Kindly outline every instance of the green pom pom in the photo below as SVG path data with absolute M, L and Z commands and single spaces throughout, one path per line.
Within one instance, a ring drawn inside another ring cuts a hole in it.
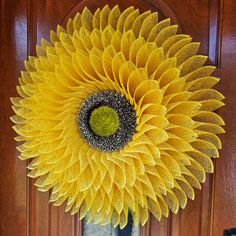
M 117 130 L 119 126 L 119 117 L 116 111 L 113 109 L 107 106 L 100 106 L 92 111 L 89 119 L 89 123 L 90 127 L 95 134 L 99 136 L 108 137 L 115 133 Z

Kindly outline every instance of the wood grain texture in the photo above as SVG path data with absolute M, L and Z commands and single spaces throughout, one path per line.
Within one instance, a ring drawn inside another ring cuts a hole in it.
M 236 74 L 236 26 L 235 22 L 236 10 L 236 2 L 233 0 L 227 0 L 222 5 L 222 23 L 221 43 L 220 47 L 221 53 L 219 68 L 220 75 L 222 79 L 220 83 L 219 88 L 226 97 L 225 102 L 226 106 L 219 110 L 220 115 L 224 117 L 226 124 L 226 134 L 221 136 L 223 147 L 220 153 L 222 158 L 216 161 L 215 171 L 216 169 L 213 207 L 213 219 L 212 221 L 213 225 L 211 235 L 218 235 L 225 228 L 236 227 L 236 184 L 236 125 L 235 121 L 236 113 L 236 106 L 235 108 L 236 97 L 235 93 L 236 89 L 236 82 L 235 78 Z
M 0 169 L 0 236 L 83 236 L 83 225 L 77 215 L 73 216 L 64 212 L 64 206 L 54 207 L 48 203 L 49 193 L 40 193 L 34 186 L 34 182 L 26 177 L 26 163 L 17 159 L 16 143 L 13 139 L 16 133 L 11 129 L 12 124 L 8 117 L 13 114 L 9 97 L 16 95 L 15 87 L 17 83 L 17 78 L 23 68 L 23 61 L 30 55 L 35 55 L 35 44 L 40 42 L 42 37 L 49 39 L 50 28 L 55 30 L 58 23 L 64 25 L 67 20 L 87 5 L 93 12 L 97 7 L 101 7 L 108 3 L 111 7 L 118 3 L 121 9 L 134 5 L 144 11 L 149 9 L 159 11 L 161 18 L 170 17 L 173 23 L 177 23 L 181 26 L 180 31 L 191 35 L 194 41 L 201 41 L 201 47 L 199 52 L 209 56 L 209 64 L 217 65 L 216 75 L 222 77 L 219 87 L 220 91 L 226 96 L 226 106 L 219 110 L 226 122 L 226 134 L 222 135 L 223 148 L 220 153 L 221 158 L 214 161 L 216 165 L 214 175 L 207 175 L 207 179 L 201 191 L 196 191 L 196 200 L 188 202 L 186 209 L 181 211 L 176 215 L 172 215 L 167 219 L 163 219 L 159 224 L 152 215 L 147 224 L 141 228 L 140 236 L 222 236 L 224 228 L 236 227 L 236 177 L 236 124 L 234 120 L 236 115 L 236 110 L 234 105 L 236 101 L 236 79 L 236 27 L 235 21 L 236 11 L 236 0 L 126 0 L 86 0 L 80 1 L 72 0 L 1 0 L 0 17 L 0 76 L 1 80 L 0 105 Z
M 0 30 L 0 169 L 0 236 L 25 235 L 27 226 L 26 203 L 27 187 L 26 168 L 26 164 L 15 157 L 19 154 L 16 150 L 16 143 L 13 138 L 15 134 L 11 127 L 12 124 L 9 118 L 13 114 L 9 97 L 16 95 L 15 86 L 21 69 L 23 69 L 23 60 L 25 60 L 27 55 L 27 22 L 26 13 L 27 15 L 26 0 L 15 1 L 3 0 L 0 3 L 0 21 L 1 25 Z

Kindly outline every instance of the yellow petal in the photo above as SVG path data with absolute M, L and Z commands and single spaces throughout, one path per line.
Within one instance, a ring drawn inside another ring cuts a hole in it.
M 84 28 L 90 31 L 92 31 L 92 23 L 93 15 L 87 7 L 86 6 L 82 12 L 81 19 L 81 23 Z
M 100 15 L 100 26 L 103 31 L 108 24 L 108 18 L 111 10 L 110 9 L 108 5 L 105 5 L 102 9 Z
M 174 35 L 177 33 L 178 26 L 176 25 L 172 25 L 170 26 L 169 26 L 161 30 L 159 34 L 156 36 L 155 41 L 155 42 L 157 46 L 158 47 L 162 46 L 162 45 L 165 41 L 165 40 Z
M 153 12 L 155 13 L 152 13 L 145 18 L 147 19 L 144 19 L 143 23 L 140 30 L 139 36 L 143 37 L 146 41 L 147 40 L 150 33 L 153 28 L 158 22 L 158 12 Z
M 138 37 L 140 29 L 141 29 L 143 23 L 147 16 L 151 14 L 151 11 L 145 11 L 136 18 L 132 26 L 132 30 L 134 33 L 136 37 Z
M 117 27 L 117 22 L 119 18 L 121 13 L 119 9 L 118 5 L 117 5 L 111 9 L 108 19 L 108 24 L 115 30 Z
M 134 11 L 134 7 L 132 6 L 126 9 L 120 14 L 117 24 L 117 30 L 120 30 L 118 31 L 123 32 L 124 28 L 124 24 L 126 19 L 128 16 L 129 15 Z

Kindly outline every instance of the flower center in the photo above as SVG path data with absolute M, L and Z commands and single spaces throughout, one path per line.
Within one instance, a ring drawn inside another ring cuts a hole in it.
M 116 111 L 113 109 L 107 106 L 101 106 L 99 107 L 94 109 L 91 113 L 89 119 L 89 123 L 90 127 L 95 134 L 99 136 L 106 137 L 108 137 L 115 133 L 119 127 L 119 117 Z
M 110 152 L 121 149 L 129 142 L 133 135 L 135 131 L 136 125 L 136 115 L 135 111 L 133 107 L 125 97 L 115 91 L 107 90 L 103 90 L 94 93 L 87 97 L 82 103 L 78 112 L 78 118 L 77 122 L 80 133 L 83 138 L 93 147 L 99 150 Z

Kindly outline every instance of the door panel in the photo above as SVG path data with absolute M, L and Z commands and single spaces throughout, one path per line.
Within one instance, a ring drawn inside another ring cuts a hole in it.
M 26 177 L 26 163 L 17 159 L 16 143 L 13 138 L 15 136 L 9 116 L 13 115 L 9 98 L 16 95 L 15 87 L 21 70 L 23 70 L 23 61 L 30 55 L 35 55 L 35 44 L 40 42 L 42 37 L 49 39 L 50 28 L 55 30 L 58 23 L 64 25 L 69 17 L 73 17 L 77 11 L 81 11 L 87 5 L 92 11 L 108 3 L 111 7 L 118 3 L 121 9 L 134 5 L 143 11 L 148 9 L 159 11 L 161 18 L 171 17 L 172 22 L 180 25 L 180 32 L 189 34 L 193 37 L 193 41 L 201 41 L 201 47 L 199 52 L 209 56 L 208 64 L 217 65 L 216 74 L 222 78 L 218 88 L 226 97 L 226 106 L 219 111 L 226 121 L 226 134 L 222 136 L 223 148 L 220 153 L 221 158 L 215 161 L 215 174 L 207 176 L 206 182 L 203 186 L 201 191 L 196 190 L 196 197 L 194 201 L 189 200 L 186 209 L 158 223 L 152 216 L 149 221 L 140 231 L 142 236 L 185 236 L 189 235 L 200 236 L 222 235 L 223 229 L 236 226 L 236 200 L 236 181 L 235 177 L 236 169 L 235 155 L 236 151 L 236 127 L 234 119 L 236 112 L 234 104 L 236 97 L 235 93 L 236 85 L 235 79 L 236 71 L 236 27 L 235 23 L 236 7 L 236 2 L 232 0 L 146 0 L 86 0 L 82 1 L 72 0 L 1 0 L 0 55 L 0 76 L 1 80 L 0 101 L 0 125 L 1 129 L 0 148 L 0 236 L 7 236 L 45 236 L 77 236 L 82 235 L 83 225 L 77 215 L 73 216 L 64 212 L 65 206 L 53 207 L 48 203 L 49 193 L 39 193 L 34 186 L 34 181 Z
M 15 134 L 11 127 L 11 123 L 8 116 L 13 114 L 9 97 L 12 95 L 16 95 L 15 87 L 20 70 L 24 68 L 22 62 L 27 56 L 27 9 L 24 0 L 19 0 L 15 6 L 12 1 L 1 1 L 1 11 L 0 15 L 1 19 L 0 36 L 0 79 L 1 77 L 0 106 L 1 111 L 0 120 L 1 131 L 0 138 L 0 211 L 0 235 L 18 235 L 26 235 L 27 225 L 26 226 L 27 210 L 27 206 L 26 202 L 27 196 L 27 190 L 26 165 L 16 158 L 18 154 L 15 148 L 17 143 L 13 140 Z M 10 225 L 11 221 L 15 225 Z

